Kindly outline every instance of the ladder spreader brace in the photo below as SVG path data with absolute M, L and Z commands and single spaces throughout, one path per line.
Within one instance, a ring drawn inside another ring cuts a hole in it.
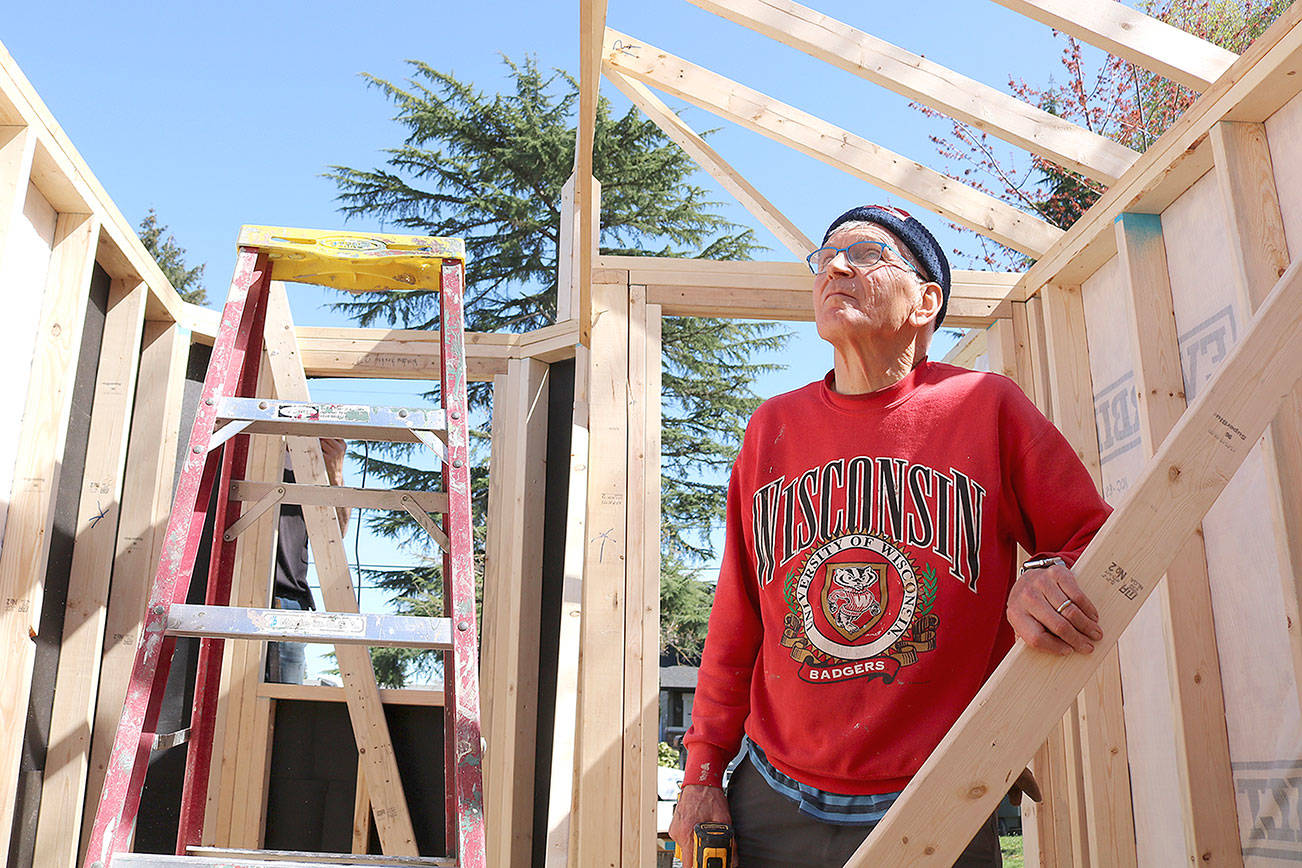
M 484 868 L 485 855 L 464 339 L 464 248 L 460 239 L 245 226 L 240 233 L 238 259 L 190 436 L 83 868 L 126 868 L 169 864 L 241 866 L 391 866 L 442 865 Z M 201 846 L 224 638 L 334 642 L 375 815 L 385 856 L 223 850 Z M 284 291 L 272 278 L 354 291 L 431 290 L 440 292 L 441 408 L 431 409 L 311 403 Z M 367 647 L 371 645 L 444 650 L 446 823 L 447 857 L 418 857 Z M 334 507 L 352 505 L 406 510 L 443 549 L 444 618 L 358 614 Z M 281 502 L 302 504 L 327 611 L 307 612 L 229 606 L 238 535 L 255 520 Z M 444 492 L 412 492 L 327 488 L 319 441 L 321 437 L 423 443 L 437 455 L 443 467 Z M 188 751 L 176 856 L 128 853 L 150 750 L 184 742 Z M 190 727 L 179 733 L 154 733 L 177 636 L 202 637 Z M 296 484 L 245 481 L 250 435 L 287 435 Z M 213 544 L 204 606 L 185 604 L 213 487 L 217 492 Z M 277 398 L 257 396 L 264 343 Z

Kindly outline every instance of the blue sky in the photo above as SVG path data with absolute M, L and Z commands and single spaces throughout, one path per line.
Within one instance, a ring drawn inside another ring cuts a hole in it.
M 338 226 L 333 185 L 319 175 L 332 163 L 369 167 L 398 136 L 388 103 L 358 77 L 361 72 L 401 79 L 407 58 L 419 58 L 492 92 L 504 84 L 502 54 L 517 59 L 532 52 L 543 66 L 577 71 L 578 2 L 377 3 L 370 6 L 338 2 L 63 2 L 12 5 L 0 26 L 0 37 L 123 212 L 134 222 L 152 205 L 196 261 L 207 262 L 209 286 L 220 297 L 233 259 L 233 243 L 239 224 L 259 222 L 309 226 Z M 905 99 L 696 8 L 683 0 L 611 0 L 608 24 L 794 104 L 914 159 L 936 163 L 928 134 L 946 129 L 909 108 Z M 1055 72 L 1062 44 L 1050 30 L 986 0 L 915 0 L 907 4 L 824 0 L 820 10 L 987 83 L 1002 87 L 1011 75 L 1042 83 Z M 873 188 L 693 107 L 683 115 L 697 129 L 723 127 L 712 140 L 716 148 L 810 235 L 820 234 L 829 217 L 854 204 L 891 198 Z M 608 84 L 602 90 L 620 109 L 628 103 Z M 738 222 L 753 222 L 720 191 Z M 784 250 L 761 231 L 775 258 L 788 258 Z
M 333 184 L 320 176 L 331 163 L 371 168 L 402 135 L 382 94 L 365 86 L 360 73 L 401 80 L 407 59 L 421 59 L 493 93 L 505 84 L 503 57 L 536 56 L 541 66 L 578 70 L 578 2 L 357 3 L 228 0 L 224 2 L 52 2 L 9 5 L 0 26 L 2 41 L 124 214 L 135 225 L 151 206 L 190 255 L 191 264 L 206 263 L 206 281 L 213 304 L 225 297 L 238 227 L 246 222 L 323 228 L 345 225 L 336 210 Z M 740 81 L 923 163 L 938 165 L 929 135 L 946 133 L 949 125 L 924 118 L 903 98 L 678 0 L 610 0 L 608 25 Z M 825 13 L 993 86 L 1006 87 L 1010 75 L 1042 85 L 1057 73 L 1063 44 L 1049 29 L 985 0 L 914 0 L 908 3 L 825 0 L 815 5 Z M 713 146 L 807 233 L 819 238 L 829 218 L 858 203 L 881 202 L 920 210 L 798 153 L 688 106 L 682 116 L 697 130 L 719 128 Z M 775 394 L 821 375 L 830 365 L 830 353 L 803 327 L 793 368 L 760 384 L 762 394 Z M 316 397 L 353 403 L 406 403 L 411 391 L 401 383 L 319 383 Z M 772 252 L 760 258 L 789 259 L 789 254 L 703 173 L 700 183 L 716 191 L 725 214 L 752 227 Z M 291 295 L 299 324 L 344 324 L 320 305 L 325 295 L 304 289 Z M 401 556 L 390 544 L 362 538 L 363 563 L 390 563 Z M 974 242 L 931 220 L 946 246 L 974 250 Z M 608 83 L 602 91 L 622 113 L 628 102 Z M 363 230 L 380 226 L 357 221 L 347 224 Z

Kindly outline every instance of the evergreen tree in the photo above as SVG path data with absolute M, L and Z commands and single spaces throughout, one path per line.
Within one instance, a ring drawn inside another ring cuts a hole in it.
M 367 170 L 333 165 L 330 172 L 345 216 L 379 218 L 389 229 L 464 238 L 467 249 L 467 329 L 479 331 L 525 331 L 555 321 L 561 190 L 573 167 L 578 83 L 563 71 L 543 75 L 532 58 L 520 64 L 505 61 L 514 90 L 491 96 L 422 62 L 411 62 L 411 77 L 402 85 L 367 77 L 397 107 L 395 119 L 407 132 L 402 145 L 387 151 L 383 166 Z M 720 523 L 725 495 L 723 480 L 740 443 L 746 420 L 758 402 L 749 383 L 767 367 L 754 361 L 755 354 L 780 347 L 787 336 L 771 324 L 730 320 L 669 318 L 664 322 L 662 548 L 666 566 L 662 605 L 672 630 L 670 647 L 699 651 L 699 635 L 685 636 L 683 624 L 703 633 L 710 593 L 678 593 L 680 570 L 712 555 L 711 532 Z M 615 118 L 606 99 L 599 102 L 594 143 L 594 174 L 602 183 L 600 250 L 608 254 L 747 259 L 757 249 L 752 232 L 719 216 L 705 189 L 691 183 L 696 164 L 635 110 Z M 362 325 L 383 324 L 406 328 L 436 328 L 437 295 L 416 291 L 350 299 L 337 305 Z M 438 566 L 369 573 L 372 579 L 395 594 L 401 611 L 440 613 Z M 372 447 L 368 472 L 404 488 L 428 486 L 433 476 L 408 464 L 408 447 Z M 430 666 L 428 657 L 377 652 L 385 683 L 400 683 L 403 671 Z M 368 518 L 376 532 L 416 541 L 412 523 L 400 514 Z M 477 476 L 477 531 L 481 536 L 486 483 Z M 490 390 L 472 387 L 471 406 L 484 409 Z
M 200 305 L 207 305 L 207 295 L 202 280 L 206 265 L 202 264 L 189 269 L 185 263 L 186 250 L 180 246 L 166 225 L 159 223 L 154 207 L 150 207 L 138 227 L 138 235 L 146 249 L 153 257 L 173 287 L 184 301 Z

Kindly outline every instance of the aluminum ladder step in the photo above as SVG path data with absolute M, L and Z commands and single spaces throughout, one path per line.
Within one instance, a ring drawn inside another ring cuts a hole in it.
M 288 401 L 251 397 L 226 397 L 218 400 L 215 424 L 218 432 L 213 439 L 217 444 L 229 438 L 220 430 L 234 423 L 233 433 L 278 434 L 390 442 L 426 443 L 416 432 L 432 432 L 445 439 L 447 429 L 445 412 L 440 409 Z
M 327 612 L 180 604 L 173 604 L 168 608 L 164 631 L 167 635 L 204 638 L 249 639 L 265 641 L 318 642 L 322 643 L 447 650 L 452 648 L 452 626 L 449 618 L 362 613 Z

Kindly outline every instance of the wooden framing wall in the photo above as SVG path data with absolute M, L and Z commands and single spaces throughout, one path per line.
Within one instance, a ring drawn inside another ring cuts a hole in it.
M 1288 151 L 1302 122 L 1296 103 L 1300 15 L 1292 9 L 1240 59 L 1111 2 L 1004 4 L 1207 93 L 1155 147 L 1118 167 L 1104 200 L 1063 236 L 1042 247 L 1035 267 L 980 303 L 962 290 L 968 278 L 956 274 L 957 322 L 974 331 L 954 352 L 955 360 L 1012 375 L 1069 437 L 1111 501 L 1124 504 L 1151 455 L 1197 391 L 1192 366 L 1203 384 L 1290 261 L 1285 236 L 1302 239 L 1302 206 L 1292 212 L 1284 190 L 1302 189 L 1296 157 Z M 1179 557 L 1188 562 L 1144 607 L 1115 652 L 1100 654 L 1070 708 L 1039 714 L 1049 738 L 1038 754 L 1047 803 L 1028 812 L 1028 864 L 1146 865 L 1176 860 L 1225 864 L 1292 856 L 1291 791 L 1263 783 L 1299 762 L 1296 576 L 1299 463 L 1294 454 L 1300 401 L 1291 397 L 1260 450 L 1252 456 Z M 808 242 L 786 226 L 767 200 L 667 111 L 651 89 L 663 90 L 835 165 L 855 148 L 871 177 L 874 146 L 626 34 L 606 31 L 607 76 L 798 255 Z M 603 288 L 627 275 L 630 299 L 643 285 L 667 314 L 808 319 L 808 278 L 799 264 L 649 263 L 598 257 L 592 281 Z M 700 6 L 918 99 L 924 75 L 954 76 L 933 66 L 891 67 L 901 51 L 786 0 L 696 0 Z M 1226 548 L 1232 540 L 1251 540 L 1261 563 L 1252 586 L 1271 622 L 1254 635 Z M 871 180 L 960 223 L 959 198 Z M 945 864 L 941 850 L 900 849 L 878 841 L 874 861 Z M 1121 265 L 1129 225 L 1166 227 Z M 888 827 L 931 842 L 926 824 L 905 808 Z M 1255 640 L 1270 650 L 1265 659 L 1292 661 L 1265 674 L 1242 648 Z M 621 800 L 625 817 L 636 810 L 636 796 L 610 784 L 602 810 Z M 1016 141 L 1013 121 L 992 120 L 995 100 L 986 100 L 994 134 Z M 1205 268 L 1209 239 L 1221 239 L 1227 255 Z M 585 636 L 584 651 L 618 646 L 609 636 Z M 1268 682 L 1268 714 L 1250 690 Z M 1034 244 L 1010 227 L 1000 241 Z M 594 330 L 592 354 L 611 353 Z M 610 842 L 610 826 L 592 832 L 594 841 Z M 621 865 L 639 864 L 626 845 Z M 598 311 L 616 299 L 605 288 Z M 575 836 L 580 855 L 586 843 L 582 829 Z
M 659 331 L 663 315 L 809 320 L 810 286 L 805 265 L 600 256 L 597 247 L 600 184 L 591 175 L 591 134 L 600 67 L 798 255 L 810 241 L 661 104 L 650 88 L 663 88 L 1037 256 L 1026 275 L 956 271 L 947 324 L 974 330 L 953 359 L 1011 375 L 1067 435 L 1111 502 L 1128 516 L 1144 496 L 1190 529 L 1142 555 L 1144 597 L 1120 602 L 1103 577 L 1104 555 L 1083 558 L 1117 647 L 1055 668 L 1020 648 L 1005 666 L 1044 688 L 1044 701 L 1019 712 L 1001 669 L 869 843 L 864 857 L 886 864 L 946 864 L 1010 773 L 1033 760 L 1047 800 L 1027 810 L 1027 865 L 1150 865 L 1171 861 L 1238 865 L 1302 859 L 1296 768 L 1302 763 L 1302 631 L 1296 563 L 1302 562 L 1302 410 L 1294 352 L 1251 380 L 1234 368 L 1243 395 L 1279 376 L 1277 394 L 1234 405 L 1234 419 L 1257 418 L 1275 397 L 1284 401 L 1261 444 L 1236 456 L 1220 498 L 1195 507 L 1160 498 L 1150 459 L 1169 432 L 1178 447 L 1211 412 L 1184 404 L 1224 386 L 1215 376 L 1238 345 L 1239 358 L 1298 335 L 1277 299 L 1302 283 L 1288 267 L 1302 240 L 1302 10 L 1292 9 L 1237 60 L 1103 0 L 998 0 L 1206 92 L 1143 156 L 1128 155 L 1070 129 L 1034 144 L 1018 131 L 1030 115 L 1005 101 L 983 128 L 1112 183 L 1078 224 L 1063 233 L 942 182 L 929 169 L 606 27 L 604 1 L 581 0 L 581 114 L 574 183 L 567 189 L 561 323 L 526 335 L 467 335 L 470 377 L 496 383 L 483 662 L 489 836 L 497 865 L 528 864 L 534 812 L 547 813 L 546 864 L 649 866 L 653 857 L 658 596 Z M 1 552 L 0 794 L 13 791 L 31 674 L 31 634 L 39 620 L 43 557 L 75 347 L 93 262 L 114 278 L 114 325 L 105 335 L 74 573 L 77 590 L 56 691 L 57 770 L 45 780 L 37 842 L 42 865 L 71 865 L 102 776 L 104 731 L 111 732 L 144 584 L 108 580 L 153 562 L 170 493 L 185 360 L 191 341 L 210 341 L 216 317 L 180 301 L 8 56 L 0 52 L 0 275 L 20 274 L 41 304 L 29 317 L 40 342 L 8 347 L 31 395 L 0 451 L 15 466 Z M 532 804 L 537 626 L 539 419 L 548 361 L 576 357 L 573 452 L 549 804 Z M 209 793 L 207 840 L 232 847 L 258 844 L 269 758 L 271 702 L 305 698 L 342 701 L 342 690 L 262 685 L 260 651 L 237 646 L 224 663 L 223 763 Z M 438 369 L 437 338 L 429 333 L 363 329 L 297 329 L 295 337 L 308 376 L 430 378 Z M 981 98 L 981 86 L 831 21 L 879 66 L 840 53 L 825 60 L 919 99 Z M 809 11 L 788 1 L 696 0 L 701 6 L 810 52 Z M 252 532 L 241 542 L 239 596 L 261 603 L 272 535 Z M 996 750 L 974 750 L 1000 712 L 1018 724 Z M 1275 284 L 1275 331 L 1249 320 Z M 383 701 L 441 703 L 432 692 L 382 691 Z M 39 197 L 53 219 L 44 237 L 25 209 Z M 280 453 L 270 448 L 250 465 L 274 479 Z M 909 65 L 951 85 L 948 92 L 909 79 Z M 944 805 L 951 824 L 926 819 Z M 13 817 L 0 810 L 5 845 Z M 1107 556 L 1131 567 L 1129 550 Z
M 0 454 L 11 482 L 0 561 L 0 642 L 4 670 L 0 687 L 0 793 L 0 852 L 9 853 L 20 742 L 24 732 L 31 685 L 34 637 L 39 623 L 54 491 L 57 487 L 72 386 L 92 268 L 97 262 L 112 278 L 111 303 L 95 390 L 90 445 L 78 517 L 65 634 L 71 650 L 58 675 L 48 759 L 52 762 L 41 801 L 48 819 L 38 828 L 36 845 L 43 865 L 74 860 L 100 658 L 109 565 L 114 556 L 125 453 L 144 318 L 175 319 L 182 303 L 6 52 L 0 49 L 0 272 L 13 296 L 36 302 L 27 334 L 19 303 L 12 341 L 6 340 L 6 368 L 27 391 L 11 404 L 22 409 L 7 416 Z M 43 211 L 53 217 L 53 235 L 44 236 L 35 221 Z
M 5 681 L 0 686 L 0 790 L 14 793 L 32 669 L 50 517 L 92 264 L 100 264 L 113 281 L 96 382 L 60 663 L 55 681 L 49 759 L 37 815 L 34 865 L 76 866 L 93 816 L 170 504 L 182 418 L 182 396 L 192 346 L 213 342 L 217 312 L 182 303 L 8 55 L 0 48 L 0 275 L 30 309 L 14 306 L 15 339 L 5 342 L 13 404 L 27 409 L 2 431 L 0 462 L 13 467 L 13 493 L 2 511 L 8 544 L 0 550 L 0 577 L 4 602 L 0 632 Z M 548 364 L 574 356 L 580 325 L 573 319 L 526 334 L 467 334 L 468 379 L 503 382 L 502 422 L 492 469 L 498 514 L 489 541 L 492 576 L 485 633 L 494 638 L 484 688 L 491 762 L 489 793 L 498 800 L 490 821 L 506 833 L 500 864 L 521 864 L 532 846 L 533 732 L 538 709 L 537 640 L 543 503 L 536 496 L 545 449 Z M 257 848 L 263 836 L 275 701 L 344 701 L 342 688 L 264 683 L 262 646 L 237 641 L 224 657 L 217 740 L 222 745 L 207 798 L 205 844 Z M 308 376 L 437 379 L 440 365 L 438 333 L 400 330 L 302 328 L 293 334 Z M 275 529 L 264 520 L 240 537 L 234 596 L 239 605 L 266 606 Z M 259 437 L 251 446 L 249 478 L 279 479 L 284 447 Z M 384 690 L 381 702 L 441 706 L 441 690 Z M 6 797 L 0 818 L 3 850 L 8 851 L 14 800 Z M 358 823 L 366 827 L 371 795 L 358 785 Z M 560 735 L 573 741 L 573 717 Z M 519 625 L 533 621 L 533 643 Z M 264 364 L 264 389 L 275 390 Z M 355 836 L 355 845 L 365 850 L 365 832 Z

